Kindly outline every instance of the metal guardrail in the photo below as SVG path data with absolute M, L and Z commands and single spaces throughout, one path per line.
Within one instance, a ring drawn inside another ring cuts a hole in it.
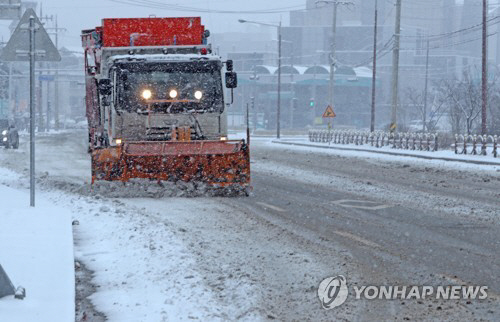
M 309 141 L 314 142 L 340 144 L 354 144 L 360 146 L 365 145 L 369 145 L 376 148 L 389 147 L 395 149 L 399 149 L 421 151 L 438 151 L 439 147 L 439 139 L 437 133 L 394 133 L 379 131 L 375 132 L 371 132 L 351 130 L 322 130 L 314 129 L 309 131 Z M 454 144 L 450 144 L 455 154 L 472 155 L 491 155 L 497 159 L 499 156 L 499 137 L 496 135 L 457 135 L 455 137 Z
M 398 149 L 422 151 L 437 151 L 439 147 L 438 135 L 433 133 L 393 133 L 380 131 L 374 132 L 347 130 L 309 130 L 309 139 L 311 142 L 315 142 L 339 144 L 354 144 L 359 146 L 366 145 L 371 145 L 372 147 L 381 148 L 385 146 L 388 146 L 394 149 Z
M 493 157 L 498 158 L 498 136 L 488 135 L 480 136 L 482 135 L 460 135 L 456 134 L 455 137 L 455 143 L 451 146 L 454 148 L 455 154 L 472 155 L 487 155 L 490 153 Z M 478 152 L 478 147 L 480 149 Z

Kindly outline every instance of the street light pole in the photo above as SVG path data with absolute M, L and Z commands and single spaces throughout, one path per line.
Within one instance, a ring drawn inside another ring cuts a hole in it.
M 253 21 L 249 21 L 242 19 L 237 20 L 241 23 L 250 23 L 277 28 L 278 34 L 278 87 L 277 92 L 278 90 L 277 97 L 277 138 L 280 139 L 280 125 L 281 103 L 281 74 L 282 52 L 282 21 L 277 25 Z

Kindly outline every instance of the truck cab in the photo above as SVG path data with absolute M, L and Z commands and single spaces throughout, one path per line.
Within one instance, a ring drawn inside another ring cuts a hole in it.
M 131 55 L 113 55 L 108 58 L 105 64 L 108 78 L 101 78 L 98 86 L 101 97 L 105 102 L 102 109 L 103 138 L 106 144 L 113 145 L 126 141 L 212 140 L 223 140 L 227 138 L 227 120 L 224 97 L 223 74 L 223 62 L 216 55 L 187 55 L 169 54 L 160 56 L 153 54 L 135 54 Z

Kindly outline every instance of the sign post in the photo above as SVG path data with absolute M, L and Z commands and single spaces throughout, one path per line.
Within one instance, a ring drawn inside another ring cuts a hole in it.
M 328 124 L 328 137 L 330 137 L 330 132 L 332 128 L 332 123 L 331 119 L 335 118 L 336 116 L 335 111 L 334 113 L 333 107 L 329 105 L 326 109 L 322 116 L 323 118 L 327 118 L 329 119 Z M 329 142 L 330 144 L 330 139 Z
M 0 58 L 2 61 L 29 61 L 30 69 L 30 206 L 35 207 L 35 110 L 35 61 L 60 61 L 61 57 L 56 47 L 55 47 L 33 9 L 27 9 L 4 49 Z

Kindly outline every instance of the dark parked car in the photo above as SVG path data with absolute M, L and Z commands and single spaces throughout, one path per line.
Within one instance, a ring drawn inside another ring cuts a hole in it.
M 11 147 L 15 149 L 19 148 L 19 135 L 17 130 L 14 124 L 10 123 L 8 119 L 0 119 L 0 145 L 2 145 L 6 148 L 10 148 Z

